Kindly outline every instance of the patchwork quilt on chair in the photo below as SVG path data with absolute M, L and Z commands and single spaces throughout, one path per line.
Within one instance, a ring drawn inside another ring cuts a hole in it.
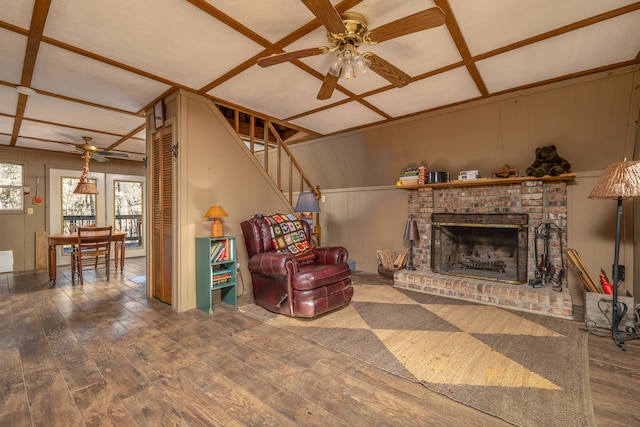
M 272 241 L 277 252 L 284 253 L 290 253 L 295 256 L 298 261 L 305 261 L 315 259 L 314 247 L 307 241 L 307 237 L 300 221 L 294 214 L 271 214 L 263 216 L 270 226 Z

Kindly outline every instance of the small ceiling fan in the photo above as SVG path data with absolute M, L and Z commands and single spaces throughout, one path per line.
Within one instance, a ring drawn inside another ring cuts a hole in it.
M 83 136 L 84 144 L 74 144 L 74 147 L 78 150 L 83 153 L 82 156 L 84 158 L 93 159 L 99 162 L 105 162 L 109 160 L 105 156 L 117 157 L 126 158 L 130 157 L 125 153 L 102 151 L 99 147 L 89 144 L 92 138 L 87 136 Z
M 74 144 L 75 148 L 83 153 L 81 157 L 84 159 L 83 172 L 75 189 L 74 188 L 74 193 L 87 195 L 94 194 L 98 194 L 98 189 L 96 183 L 88 181 L 89 173 L 89 163 L 92 158 L 99 162 L 104 162 L 108 161 L 105 155 L 116 157 L 128 158 L 129 156 L 125 153 L 121 153 L 102 151 L 97 147 L 90 144 L 92 138 L 87 136 L 83 136 L 84 144 Z
M 257 62 L 259 66 L 265 67 L 297 59 L 334 52 L 338 52 L 327 73 L 317 96 L 321 100 L 330 98 L 342 74 L 348 80 L 369 68 L 397 87 L 405 86 L 411 81 L 411 77 L 387 61 L 369 52 L 361 54 L 356 49 L 363 44 L 372 45 L 388 40 L 439 26 L 445 23 L 445 15 L 441 9 L 437 7 L 430 8 L 385 24 L 372 30 L 368 30 L 366 18 L 362 15 L 354 12 L 346 12 L 340 15 L 329 0 L 301 0 L 305 5 L 327 29 L 327 36 L 330 46 L 323 46 L 276 54 L 261 58 Z

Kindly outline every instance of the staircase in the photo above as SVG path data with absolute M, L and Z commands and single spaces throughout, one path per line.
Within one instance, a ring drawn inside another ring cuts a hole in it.
M 269 120 L 231 107 L 215 103 L 216 106 L 226 118 L 250 151 L 258 160 L 264 169 L 287 199 L 293 208 L 293 197 L 303 191 L 312 191 L 318 200 L 322 199 L 319 186 L 313 186 L 288 148 L 285 141 L 297 136 L 300 132 Z M 314 216 L 313 237 L 319 247 L 321 241 L 320 212 L 316 212 Z

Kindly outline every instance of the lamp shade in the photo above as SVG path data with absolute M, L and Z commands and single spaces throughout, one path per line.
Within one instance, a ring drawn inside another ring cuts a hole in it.
M 640 161 L 628 161 L 624 161 L 611 164 L 605 171 L 588 197 L 594 199 L 627 199 L 640 197 Z
M 79 182 L 74 190 L 74 194 L 88 195 L 95 194 L 99 194 L 99 192 L 96 183 L 92 182 L 84 181 L 86 182 Z
M 297 212 L 320 212 L 320 207 L 317 199 L 314 192 L 300 192 L 294 211 Z
M 413 217 L 411 216 L 407 221 L 405 228 L 404 234 L 404 238 L 405 240 L 414 241 L 419 240 L 420 236 L 419 237 L 419 232 L 417 224 Z
M 204 216 L 206 218 L 214 218 L 227 217 L 228 215 L 224 209 L 220 206 L 210 206 Z
M 99 194 L 99 192 L 96 183 L 88 181 L 89 171 L 89 166 L 90 156 L 88 152 L 83 155 L 84 161 L 83 172 L 79 179 L 79 182 L 74 190 L 74 194 Z

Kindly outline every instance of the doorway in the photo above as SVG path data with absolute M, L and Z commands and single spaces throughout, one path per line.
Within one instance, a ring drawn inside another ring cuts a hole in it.
M 144 220 L 145 182 L 145 176 L 100 173 L 90 172 L 89 179 L 95 182 L 100 193 L 96 195 L 79 195 L 72 193 L 83 171 L 60 169 L 49 169 L 49 193 L 50 197 L 49 226 L 51 234 L 69 232 L 71 225 L 95 224 L 99 226 L 112 225 L 114 230 L 127 231 L 125 256 L 128 257 L 146 256 L 145 238 L 146 234 L 146 225 Z M 66 249 L 57 252 L 57 265 L 66 265 L 70 263 L 70 258 Z

